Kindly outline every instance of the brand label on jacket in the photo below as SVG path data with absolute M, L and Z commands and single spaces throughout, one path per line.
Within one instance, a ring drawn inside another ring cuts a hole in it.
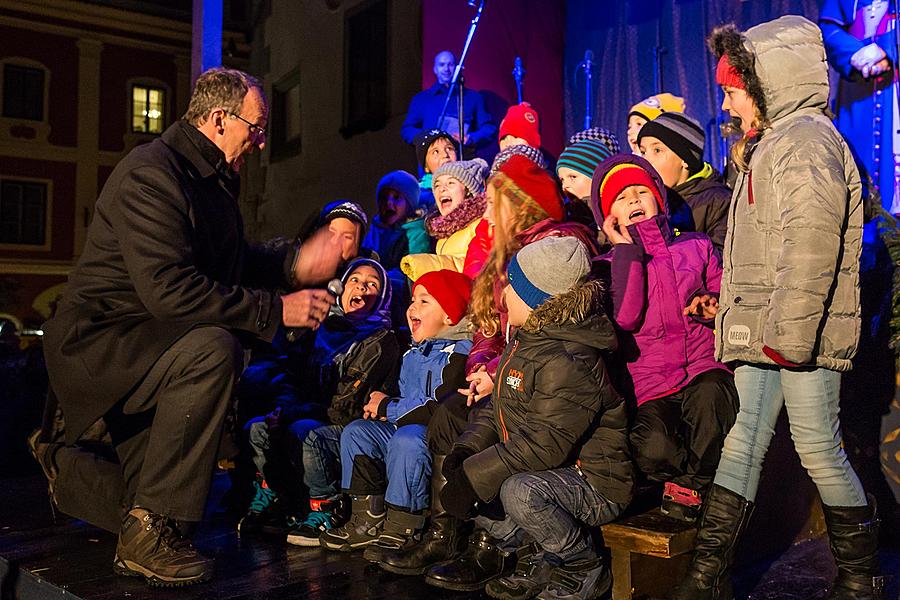
M 750 340 L 751 332 L 749 327 L 745 325 L 735 325 L 728 328 L 727 339 L 728 343 L 737 346 L 750 346 Z
M 506 378 L 506 384 L 511 387 L 515 390 L 521 392 L 523 389 L 523 384 L 524 372 L 514 369 L 510 369 Z

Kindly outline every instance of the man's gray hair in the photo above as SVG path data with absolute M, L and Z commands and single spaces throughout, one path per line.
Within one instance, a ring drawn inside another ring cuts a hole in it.
M 214 67 L 201 74 L 196 81 L 189 105 L 183 119 L 194 126 L 203 125 L 212 110 L 220 107 L 229 113 L 240 115 L 244 99 L 249 90 L 256 87 L 262 95 L 263 91 L 261 82 L 253 76 L 239 70 L 220 67 Z

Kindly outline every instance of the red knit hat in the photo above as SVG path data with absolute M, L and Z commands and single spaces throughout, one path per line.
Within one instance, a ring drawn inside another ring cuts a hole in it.
M 716 83 L 721 86 L 726 86 L 744 90 L 747 88 L 739 72 L 729 61 L 727 55 L 722 55 L 717 64 L 716 71 Z
M 504 163 L 490 180 L 490 184 L 494 185 L 496 189 L 510 196 L 524 205 L 526 210 L 538 211 L 555 220 L 562 221 L 564 217 L 563 201 L 556 182 L 548 173 L 523 155 L 513 155 Z
M 504 118 L 501 122 L 499 130 L 498 142 L 508 135 L 524 139 L 532 147 L 539 148 L 541 144 L 541 137 L 539 131 L 539 121 L 538 114 L 527 101 L 516 105 L 510 106 Z
M 441 270 L 428 272 L 418 278 L 412 286 L 413 293 L 417 286 L 422 285 L 437 302 L 455 325 L 466 315 L 471 297 L 471 290 L 472 282 L 466 275 L 452 270 L 443 269 Z
M 612 168 L 606 175 L 600 185 L 599 191 L 601 210 L 604 217 L 609 216 L 611 207 L 620 193 L 629 186 L 642 185 L 650 189 L 657 201 L 661 212 L 665 213 L 665 207 L 656 183 L 651 175 L 637 164 L 629 163 L 623 163 Z

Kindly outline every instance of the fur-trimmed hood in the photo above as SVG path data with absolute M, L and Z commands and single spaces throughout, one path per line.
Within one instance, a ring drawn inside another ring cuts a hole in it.
M 605 288 L 600 280 L 590 280 L 564 293 L 552 297 L 534 310 L 521 328 L 523 332 L 557 339 L 575 341 L 598 349 L 614 351 L 617 347 L 617 336 L 604 312 Z
M 828 70 L 821 31 L 814 23 L 801 16 L 788 15 L 751 28 L 742 33 L 732 24 L 715 28 L 708 38 L 709 45 L 717 59 L 726 54 L 731 65 L 737 69 L 745 83 L 747 92 L 756 103 L 762 114 L 770 123 L 799 110 L 811 108 L 827 112 L 829 91 Z

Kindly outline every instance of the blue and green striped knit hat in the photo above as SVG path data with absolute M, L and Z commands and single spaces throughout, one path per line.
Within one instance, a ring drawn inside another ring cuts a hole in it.
M 568 146 L 561 154 L 556 165 L 557 171 L 562 167 L 567 167 L 590 178 L 598 164 L 615 153 L 603 142 L 593 139 L 586 139 Z

